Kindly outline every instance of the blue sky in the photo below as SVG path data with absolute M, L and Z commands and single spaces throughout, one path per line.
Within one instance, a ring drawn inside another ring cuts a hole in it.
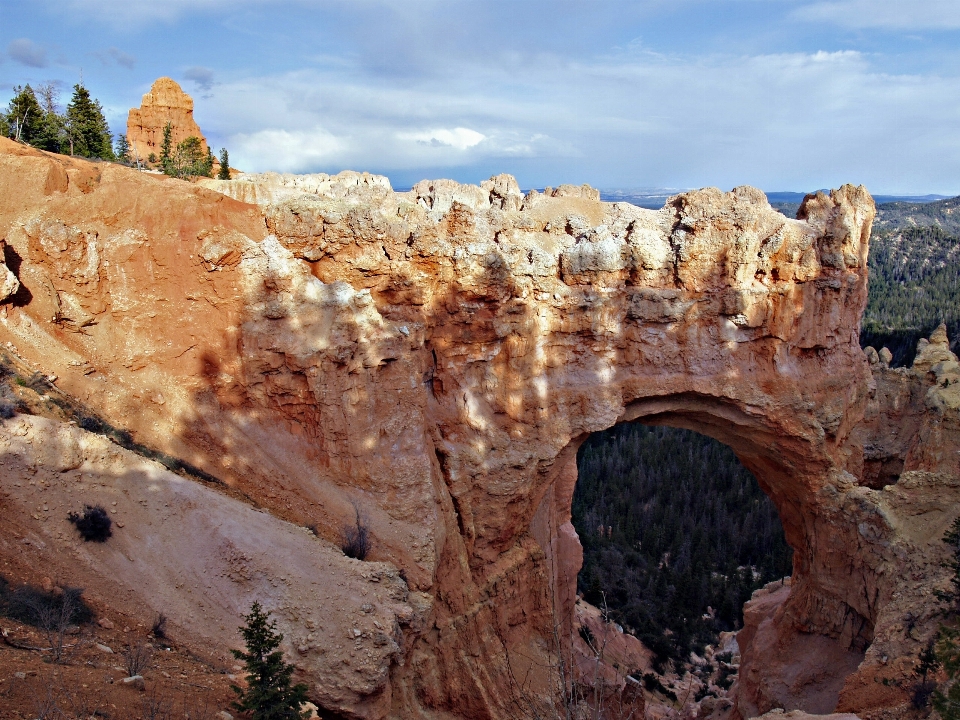
M 367 170 L 388 175 L 397 188 L 430 176 L 477 182 L 499 171 L 515 174 L 523 187 L 587 182 L 603 189 L 755 185 L 766 190 L 807 190 L 854 181 L 879 194 L 960 194 L 960 0 L 396 0 L 0 0 L 0 104 L 5 105 L 16 83 L 62 82 L 64 103 L 79 77 L 103 104 L 114 132 L 125 129 L 126 115 L 158 76 L 172 76 L 195 98 L 195 117 L 215 149 L 226 145 L 234 165 L 247 170 L 312 171 Z

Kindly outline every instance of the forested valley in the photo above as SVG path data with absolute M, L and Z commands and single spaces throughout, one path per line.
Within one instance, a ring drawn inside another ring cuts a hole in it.
M 776 509 L 728 446 L 692 431 L 627 423 L 589 437 L 578 453 L 579 476 L 573 503 L 573 521 L 584 549 L 584 565 L 579 577 L 579 588 L 588 602 L 608 610 L 610 617 L 642 640 L 657 656 L 660 671 L 667 660 L 687 659 L 691 650 L 702 652 L 705 644 L 716 642 L 718 632 L 740 628 L 742 606 L 754 590 L 771 581 L 791 574 L 792 551 L 785 542 Z
M 900 366 L 912 364 L 918 340 L 928 336 L 941 322 L 945 321 L 953 352 L 960 350 L 960 197 L 931 203 L 892 203 L 880 205 L 872 236 L 869 260 L 869 296 L 860 334 L 861 346 L 888 347 L 893 355 L 892 365 Z
M 657 656 L 658 671 L 670 660 L 683 661 L 717 639 L 718 632 L 740 628 L 743 604 L 756 588 L 790 574 L 792 550 L 786 545 L 776 509 L 731 450 L 715 440 L 689 431 L 624 423 L 588 438 L 578 453 L 579 477 L 573 501 L 573 521 L 584 549 L 584 563 L 577 586 L 588 602 L 606 609 L 610 618 L 640 638 Z M 912 363 L 918 339 L 929 336 L 940 322 L 946 322 L 954 353 L 960 339 L 960 198 L 927 203 L 891 203 L 879 205 L 869 255 L 869 295 L 860 338 L 862 347 L 890 348 L 894 367 Z

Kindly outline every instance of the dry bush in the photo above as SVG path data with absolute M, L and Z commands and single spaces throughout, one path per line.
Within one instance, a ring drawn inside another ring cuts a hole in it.
M 123 654 L 125 667 L 129 677 L 141 675 L 149 666 L 153 656 L 153 648 L 149 645 L 142 643 L 138 643 L 129 645 Z
M 166 629 L 167 617 L 162 613 L 158 613 L 155 618 L 151 627 L 150 633 L 155 637 L 159 639 L 166 639 Z
M 75 624 L 89 621 L 92 617 L 92 613 L 81 598 L 82 590 L 68 587 L 59 592 L 48 592 L 25 584 L 10 594 L 5 600 L 4 614 L 37 628 L 46 640 L 53 662 L 59 663 L 63 660 L 65 651 L 68 647 L 65 642 L 68 633 Z
M 355 523 L 344 526 L 341 535 L 341 548 L 346 556 L 360 560 L 365 560 L 372 547 L 372 542 L 366 516 L 361 513 L 358 505 L 354 502 L 353 506 L 355 513 Z

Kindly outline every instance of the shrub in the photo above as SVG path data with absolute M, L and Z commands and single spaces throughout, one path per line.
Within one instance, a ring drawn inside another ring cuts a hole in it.
M 153 656 L 153 648 L 143 643 L 137 643 L 129 646 L 124 653 L 124 662 L 127 673 L 131 677 L 139 675 L 148 667 Z
M 68 514 L 68 519 L 77 529 L 85 541 L 104 542 L 112 535 L 112 522 L 104 508 L 98 505 L 94 506 L 86 505 L 83 514 L 72 512 Z
M 677 697 L 675 693 L 662 684 L 661 680 L 653 673 L 645 673 L 642 677 L 643 685 L 646 690 L 650 692 L 658 692 L 671 700 L 676 701 Z
M 16 415 L 16 404 L 12 401 L 4 397 L 0 397 L 0 419 L 10 419 Z
M 58 664 L 62 659 L 66 646 L 65 641 L 71 625 L 90 621 L 94 614 L 81 598 L 82 590 L 77 588 L 65 588 L 59 593 L 46 591 L 30 586 L 24 586 L 1 598 L 3 615 L 37 628 L 43 635 L 48 643 L 52 661 Z
M 360 560 L 365 560 L 371 549 L 371 540 L 368 526 L 357 505 L 354 505 L 355 515 L 355 523 L 344 527 L 341 534 L 341 548 L 346 556 Z
M 22 623 L 41 628 L 43 618 L 53 613 L 64 615 L 67 609 L 66 620 L 71 624 L 80 624 L 90 622 L 94 616 L 92 611 L 82 599 L 82 589 L 67 587 L 60 592 L 48 591 L 26 584 L 10 592 L 5 580 L 0 580 L 0 614 Z
M 166 639 L 166 629 L 167 617 L 162 613 L 158 613 L 152 624 L 150 633 L 159 639 Z

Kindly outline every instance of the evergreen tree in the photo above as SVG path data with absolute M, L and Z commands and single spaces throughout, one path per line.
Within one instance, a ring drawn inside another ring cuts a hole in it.
M 132 158 L 130 152 L 130 145 L 127 136 L 124 134 L 117 134 L 115 140 L 115 155 L 118 161 L 127 164 L 132 163 Z
M 742 605 L 758 587 L 791 572 L 791 551 L 784 539 L 776 510 L 728 446 L 689 431 L 624 423 L 587 439 L 577 455 L 579 476 L 572 505 L 572 520 L 580 536 L 584 555 L 578 586 L 588 603 L 606 604 L 612 618 L 636 635 L 655 654 L 654 667 L 661 672 L 670 659 L 682 660 L 715 640 L 718 632 L 738 629 L 742 622 Z
M 81 85 L 77 84 L 70 102 L 67 107 L 67 128 L 71 145 L 71 154 L 87 157 L 106 159 L 114 159 L 111 134 L 99 102 L 91 98 L 88 90 Z
M 47 82 L 37 86 L 35 94 L 43 112 L 42 117 L 31 144 L 36 147 L 47 151 L 60 153 L 66 138 L 65 119 L 58 107 L 59 91 L 53 83 Z
M 171 174 L 168 170 L 171 161 L 173 149 L 172 144 L 172 125 L 169 121 L 164 127 L 161 148 L 161 152 L 158 161 L 162 170 L 167 174 Z
M 12 139 L 31 144 L 39 137 L 42 130 L 44 113 L 31 86 L 14 86 L 15 97 L 9 103 L 6 119 L 9 130 L 9 135 Z
M 227 148 L 221 148 L 219 159 L 220 159 L 220 167 L 217 178 L 221 180 L 228 180 L 231 178 L 230 173 L 229 158 Z
M 248 615 L 244 617 L 246 624 L 239 629 L 245 640 L 247 651 L 232 650 L 233 655 L 245 664 L 247 672 L 247 688 L 243 689 L 235 685 L 231 686 L 240 699 L 232 705 L 238 710 L 250 712 L 252 720 L 304 720 L 308 714 L 299 709 L 307 700 L 306 694 L 307 686 L 303 684 L 290 685 L 294 666 L 285 662 L 281 651 L 277 649 L 283 639 L 283 635 L 276 632 L 276 622 L 269 619 L 269 613 L 264 611 L 258 602 L 254 602 Z
M 179 178 L 186 178 L 192 176 L 201 176 L 210 177 L 212 173 L 212 166 L 213 158 L 209 151 L 204 154 L 201 140 L 195 136 L 190 136 L 176 146 L 176 148 L 163 167 L 165 174 Z

